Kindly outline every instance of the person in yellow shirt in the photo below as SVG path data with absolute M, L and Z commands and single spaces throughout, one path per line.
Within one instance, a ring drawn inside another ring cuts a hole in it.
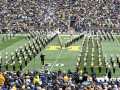
M 64 79 L 64 82 L 68 82 L 69 78 L 68 77 L 66 73 L 63 79 Z
M 10 89 L 13 90 L 17 90 L 16 85 L 12 85 L 14 86 Z
M 3 73 L 0 72 L 0 87 L 4 84 L 5 80 L 5 78 L 3 74 Z
M 34 80 L 33 78 L 33 83 L 36 84 L 40 84 L 40 80 L 39 75 L 35 75 Z

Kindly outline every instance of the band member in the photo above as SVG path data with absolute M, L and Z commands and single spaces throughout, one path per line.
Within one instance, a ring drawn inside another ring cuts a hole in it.
M 97 67 L 99 68 L 99 73 L 101 73 L 101 66 Z
M 7 72 L 8 70 L 8 63 L 6 63 L 5 68 Z
M 41 60 L 41 64 L 44 65 L 44 59 L 45 55 L 43 54 L 40 55 Z
M 15 64 L 13 64 L 13 71 L 17 70 L 16 69 Z
M 27 66 L 27 60 L 25 60 L 25 66 Z
M 109 69 L 108 75 L 109 81 L 111 79 L 112 75 L 111 69 L 110 71 Z
M 19 67 L 20 69 L 22 72 L 22 65 L 21 63 Z

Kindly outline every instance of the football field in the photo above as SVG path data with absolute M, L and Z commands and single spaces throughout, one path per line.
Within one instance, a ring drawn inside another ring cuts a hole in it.
M 112 62 L 116 63 L 115 70 L 116 68 L 116 72 L 111 74 L 115 75 L 113 76 L 115 77 L 119 77 L 120 75 L 120 69 L 118 66 L 116 59 L 116 55 L 120 57 L 120 37 L 115 35 L 116 39 L 115 41 L 105 40 L 99 42 L 100 44 L 100 51 L 97 45 L 98 41 L 96 38 L 97 37 L 89 37 L 87 36 L 79 40 L 68 47 L 66 49 L 64 46 L 65 43 L 78 36 L 76 35 L 71 36 L 69 35 L 60 35 L 57 37 L 49 44 L 34 58 L 28 64 L 23 70 L 24 72 L 30 70 L 37 70 L 42 71 L 40 70 L 46 69 L 49 71 L 57 71 L 60 69 L 65 72 L 69 71 L 67 70 L 75 71 L 78 58 L 80 61 L 79 71 L 81 74 L 84 70 L 84 66 L 86 65 L 87 72 L 90 74 L 91 74 L 91 64 L 93 64 L 95 72 L 97 73 L 97 76 L 101 76 L 106 75 L 105 70 L 105 60 L 107 59 L 108 64 L 110 64 L 110 67 L 109 67 L 113 72 L 110 61 L 110 56 L 112 56 L 114 61 Z M 0 39 L 0 53 L 1 57 L 3 57 L 3 64 L 4 64 L 9 61 L 9 64 L 11 64 L 9 60 L 10 60 L 9 55 L 10 55 L 15 52 L 18 48 L 22 47 L 29 42 L 24 36 L 16 36 L 12 38 L 5 41 L 3 41 Z M 45 62 L 46 66 L 44 69 L 43 66 L 41 64 L 40 55 L 41 53 L 45 55 Z M 98 68 L 100 61 L 101 63 L 101 67 L 102 69 L 100 73 Z M 3 38 L 2 37 L 3 35 L 0 35 L 0 38 Z M 8 58 L 6 60 L 6 56 L 7 54 Z M 84 41 L 84 45 L 83 47 L 83 43 Z M 18 67 L 17 65 L 16 63 L 16 67 Z M 11 68 L 8 69 L 11 70 Z M 94 42 L 94 46 L 93 44 Z M 93 52 L 94 50 L 94 54 Z
M 48 70 L 52 71 L 55 70 L 56 70 L 56 71 L 60 69 L 64 71 L 70 70 L 69 69 L 73 71 L 74 69 L 75 71 L 75 67 L 77 60 L 77 56 L 78 56 L 80 52 L 80 48 L 82 40 L 78 40 L 80 41 L 75 43 L 74 44 L 67 48 L 63 47 L 61 47 L 62 44 L 63 46 L 65 42 L 70 40 L 71 38 L 75 38 L 73 37 L 75 36 L 71 37 L 68 35 L 64 35 L 66 36 L 61 35 L 61 36 L 55 38 L 42 52 L 44 55 L 45 53 L 45 64 L 48 64 Z M 38 70 L 42 68 L 40 58 L 40 54 L 27 66 L 29 67 L 24 68 L 26 69 L 24 70 L 29 69 L 33 70 L 33 68 L 36 70 Z M 32 65 L 33 67 L 30 66 Z

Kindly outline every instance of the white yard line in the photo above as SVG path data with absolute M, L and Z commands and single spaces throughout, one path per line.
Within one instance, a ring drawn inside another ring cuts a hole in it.
M 60 47 L 62 47 L 62 43 L 61 36 L 58 35 L 58 36 Z
M 62 48 L 59 53 L 58 51 L 58 56 L 57 56 L 55 61 L 53 63 L 50 69 L 48 70 L 51 71 L 55 65 L 58 61 L 58 59 L 60 56 L 62 52 Z
M 117 42 L 118 46 L 120 45 L 118 38 L 115 36 L 114 36 Z

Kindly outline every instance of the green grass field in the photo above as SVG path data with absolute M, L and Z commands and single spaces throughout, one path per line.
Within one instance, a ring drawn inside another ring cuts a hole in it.
M 106 74 L 105 71 L 105 67 L 104 58 L 102 57 L 106 56 L 109 63 L 109 56 L 113 56 L 115 58 L 116 55 L 120 55 L 120 37 L 118 36 L 116 37 L 118 41 L 114 41 L 105 40 L 101 42 L 101 54 L 100 52 L 101 58 L 100 56 L 102 63 L 102 72 L 100 73 L 98 72 L 99 58 L 98 50 L 97 46 L 97 42 L 96 37 L 93 37 L 93 39 L 95 46 L 93 47 L 92 43 L 92 39 L 90 38 L 89 42 L 87 36 L 86 38 L 84 47 L 83 45 L 82 47 L 83 39 L 81 39 L 77 42 L 71 45 L 70 47 L 66 48 L 62 47 L 61 49 L 61 45 L 65 46 L 64 45 L 65 43 L 75 37 L 77 36 L 70 37 L 72 36 L 66 35 L 60 35 L 60 36 L 55 38 L 46 48 L 42 50 L 42 52 L 37 55 L 23 70 L 23 71 L 32 70 L 42 70 L 43 68 L 42 64 L 41 66 L 40 55 L 41 53 L 45 54 L 45 64 L 48 64 L 48 70 L 51 71 L 56 71 L 60 69 L 65 72 L 67 72 L 69 69 L 73 71 L 75 70 L 75 68 L 78 58 L 79 57 L 81 61 L 80 67 L 80 71 L 83 71 L 84 64 L 84 60 L 86 56 L 87 66 L 87 70 L 90 75 L 91 73 L 90 69 L 91 65 L 91 62 L 94 62 L 95 72 L 96 70 L 97 76 L 102 76 Z M 24 36 L 17 36 L 12 39 L 4 42 L 1 39 L 0 42 L 0 55 L 3 57 L 7 56 L 6 55 L 6 51 L 8 56 L 18 48 L 25 45 L 27 42 L 28 44 L 28 40 L 25 39 Z M 116 72 L 114 75 L 115 77 L 119 77 L 120 75 L 120 70 L 117 65 L 116 68 Z M 94 47 L 94 50 L 93 57 L 91 56 L 92 50 Z M 7 60 L 2 61 L 5 63 Z M 113 61 L 116 62 L 116 61 L 117 60 Z M 2 36 L 1 34 L 0 37 Z M 87 48 L 88 46 L 88 50 Z
M 61 39 L 61 43 L 64 44 L 66 41 L 71 39 L 71 37 L 69 36 L 59 36 L 59 38 L 58 37 L 53 40 L 53 41 L 41 52 L 45 54 L 45 62 L 46 64 L 50 64 L 49 69 L 50 71 L 55 70 L 62 69 L 60 70 L 66 71 L 70 69 L 73 70 L 75 70 L 75 66 L 77 61 L 77 56 L 79 55 L 81 42 L 83 41 L 79 40 L 80 41 L 74 44 L 70 47 L 66 48 L 62 48 L 61 50 L 60 45 L 61 45 L 59 39 L 60 38 Z M 39 55 L 30 63 L 29 63 L 28 67 L 25 68 L 25 70 L 29 70 L 28 69 L 32 70 L 36 69 L 34 70 L 38 70 L 42 68 L 40 60 L 40 55 Z M 32 65 L 33 67 L 30 66 Z

